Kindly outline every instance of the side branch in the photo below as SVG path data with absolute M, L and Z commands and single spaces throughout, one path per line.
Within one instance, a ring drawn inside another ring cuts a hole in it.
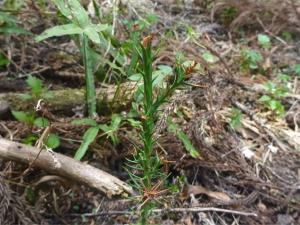
M 1 138 L 0 139 L 0 158 L 2 158 L 28 164 L 30 164 L 34 159 L 35 161 L 33 166 L 44 170 L 52 174 L 58 175 L 75 181 L 81 183 L 85 184 L 102 192 L 109 197 L 117 195 L 126 195 L 134 193 L 132 189 L 129 185 L 115 177 L 101 170 L 68 157 L 61 154 L 48 151 L 44 150 L 40 153 L 39 157 L 35 160 L 36 156 L 39 152 L 38 149 L 30 146 L 14 142 Z

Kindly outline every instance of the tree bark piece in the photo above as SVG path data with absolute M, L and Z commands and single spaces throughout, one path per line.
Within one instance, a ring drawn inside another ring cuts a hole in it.
M 120 86 L 110 85 L 104 86 L 97 89 L 97 105 L 98 113 L 102 114 L 108 110 L 115 111 L 119 111 L 126 108 L 131 101 L 134 91 L 135 91 L 136 83 L 127 82 L 119 85 Z M 67 88 L 65 89 L 52 91 L 53 97 L 45 99 L 44 100 L 47 104 L 49 111 L 54 112 L 71 112 L 71 109 L 77 106 L 85 105 L 85 89 L 75 89 Z M 4 93 L 0 95 L 0 105 L 7 101 L 10 109 L 16 110 L 18 111 L 23 110 L 27 110 L 32 107 L 32 102 L 23 101 L 21 93 Z M 1 117 L 1 110 L 0 112 L 0 119 Z M 3 108 L 2 111 L 6 111 Z
M 39 156 L 34 163 L 33 166 L 44 170 L 52 174 L 58 175 L 75 181 L 81 183 L 85 184 L 102 192 L 109 197 L 120 195 L 126 195 L 134 193 L 132 189 L 129 185 L 115 177 L 103 171 L 89 165 L 73 159 L 64 155 L 50 151 L 42 150 Z M 39 149 L 26 145 L 14 142 L 1 138 L 0 139 L 0 157 L 6 159 L 28 164 L 32 162 L 36 157 L 39 152 Z

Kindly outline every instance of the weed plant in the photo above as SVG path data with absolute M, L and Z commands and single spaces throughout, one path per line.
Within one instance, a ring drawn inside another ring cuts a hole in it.
M 37 41 L 41 41 L 47 38 L 55 36 L 72 35 L 79 35 L 81 43 L 81 52 L 83 57 L 83 61 L 85 70 L 86 88 L 86 100 L 88 111 L 89 116 L 92 117 L 96 115 L 96 94 L 94 77 L 93 58 L 93 53 L 89 45 L 89 39 L 96 44 L 100 44 L 101 36 L 101 32 L 108 29 L 108 25 L 104 24 L 93 24 L 86 10 L 83 8 L 78 0 L 70 0 L 66 2 L 63 0 L 53 0 L 59 10 L 70 22 L 66 24 L 53 27 L 48 29 L 38 36 L 36 38 Z
M 50 122 L 46 118 L 42 116 L 38 116 L 37 112 L 38 112 L 43 99 L 48 99 L 53 97 L 52 92 L 47 89 L 48 88 L 43 87 L 42 81 L 39 79 L 30 75 L 29 75 L 26 81 L 27 84 L 30 89 L 30 93 L 22 94 L 21 97 L 22 101 L 26 101 L 31 108 L 26 111 L 12 111 L 13 116 L 19 121 L 23 122 L 27 125 L 32 128 L 34 126 L 41 128 L 45 128 L 50 126 Z M 45 141 L 45 145 L 49 148 L 53 149 L 59 147 L 60 143 L 59 137 L 53 133 L 49 133 Z M 38 136 L 36 134 L 32 133 L 22 140 L 23 143 L 32 145 L 38 140 Z

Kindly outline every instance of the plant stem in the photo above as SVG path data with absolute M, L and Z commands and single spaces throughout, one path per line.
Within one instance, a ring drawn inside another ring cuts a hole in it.
M 92 62 L 90 52 L 87 35 L 83 34 L 82 35 L 82 45 L 83 61 L 85 70 L 86 90 L 86 99 L 88 111 L 88 116 L 93 117 L 97 115 L 96 110 L 96 94 L 94 77 L 93 70 Z
M 144 106 L 143 104 L 145 119 L 142 124 L 143 128 L 143 139 L 144 147 L 143 151 L 144 157 L 143 156 L 144 170 L 144 184 L 146 188 L 150 188 L 151 186 L 152 175 L 151 171 L 153 162 L 152 163 L 151 157 L 153 149 L 153 136 L 152 138 L 154 127 L 154 120 L 155 112 L 152 112 L 153 102 L 153 92 L 152 71 L 152 62 L 151 43 L 145 48 L 142 48 L 142 59 L 144 87 Z

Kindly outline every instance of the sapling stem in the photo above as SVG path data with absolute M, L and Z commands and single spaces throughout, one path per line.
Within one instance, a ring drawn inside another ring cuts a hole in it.
M 96 96 L 95 83 L 92 63 L 90 55 L 89 43 L 88 37 L 84 34 L 81 35 L 82 39 L 82 47 L 83 61 L 85 70 L 86 90 L 86 99 L 88 111 L 88 116 L 92 117 L 96 116 L 97 112 L 96 105 Z
M 154 202 L 156 193 L 161 193 L 160 190 L 164 183 L 165 175 L 160 170 L 161 163 L 159 157 L 153 153 L 153 150 L 155 142 L 153 137 L 155 129 L 155 122 L 157 117 L 158 109 L 175 90 L 180 85 L 184 83 L 185 71 L 179 63 L 180 60 L 177 59 L 175 71 L 175 76 L 171 84 L 168 84 L 167 87 L 163 88 L 158 96 L 154 97 L 153 90 L 154 90 L 153 75 L 153 69 L 152 65 L 153 61 L 151 41 L 152 37 L 147 35 L 139 46 L 137 46 L 136 51 L 139 56 L 140 67 L 143 80 L 143 101 L 141 102 L 142 110 L 142 132 L 141 136 L 143 144 L 143 147 L 139 149 L 138 153 L 132 162 L 136 165 L 132 166 L 133 170 L 138 170 L 143 174 L 140 178 L 136 175 L 132 173 L 129 173 L 131 177 L 143 196 L 141 207 L 141 224 L 146 224 L 149 215 L 154 206 Z

